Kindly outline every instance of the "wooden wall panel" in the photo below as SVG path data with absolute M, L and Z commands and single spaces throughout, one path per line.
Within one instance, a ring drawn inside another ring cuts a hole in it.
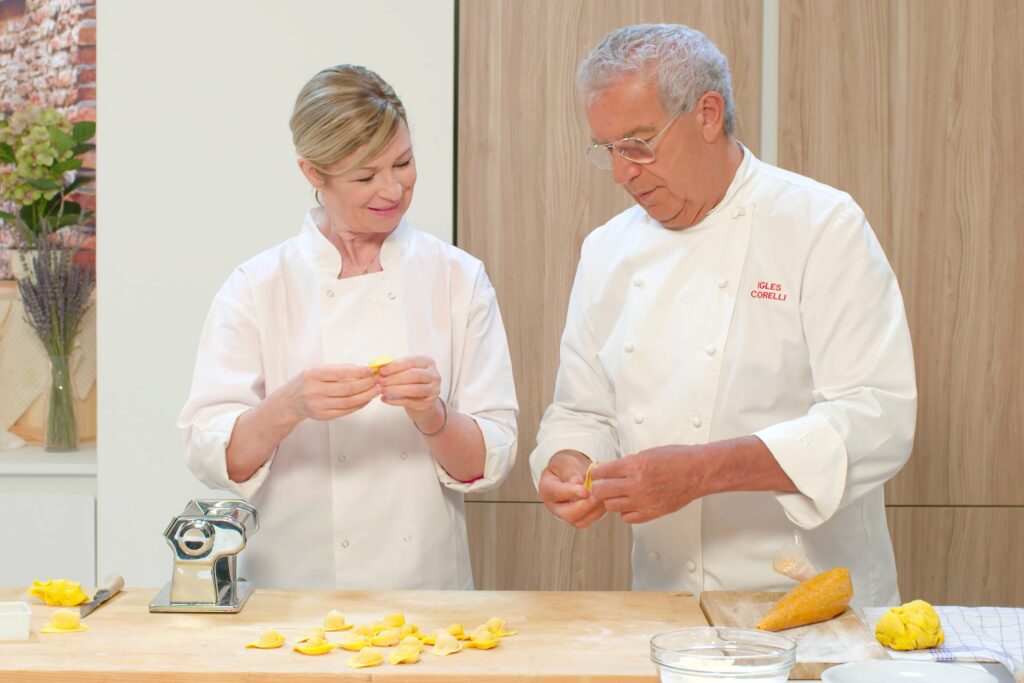
M 1024 180 L 1022 120 L 1024 103 L 1019 74 L 1024 66 L 1024 6 L 1014 0 L 942 3 L 914 2 L 897 5 L 893 92 L 894 176 L 895 269 L 900 273 L 916 348 L 920 402 L 917 440 L 914 457 L 891 487 L 891 502 L 914 504 L 1024 504 L 1024 461 L 1019 450 L 1024 434 L 1024 364 L 1019 342 L 1024 335 L 1024 309 L 1018 295 L 1024 288 L 1024 206 L 1021 196 Z
M 574 84 L 576 66 L 597 41 L 613 28 L 640 22 L 679 22 L 707 32 L 729 58 L 737 104 L 739 137 L 756 153 L 759 146 L 760 96 L 761 0 L 618 0 L 610 3 L 581 0 L 464 0 L 459 4 L 458 169 L 457 240 L 460 246 L 483 260 L 496 289 L 510 343 L 521 411 L 518 462 L 507 484 L 480 499 L 512 501 L 537 500 L 527 463 L 543 411 L 551 400 L 566 306 L 582 240 L 590 231 L 630 204 L 627 194 L 614 185 L 608 174 L 591 167 L 582 155 L 590 137 Z
M 1024 333 L 1024 309 L 1013 294 L 1024 288 L 1024 240 L 1022 236 L 1024 171 L 1018 156 L 1024 144 L 1019 122 L 1024 115 L 1024 95 L 1015 76 L 1024 64 L 1024 8 L 1012 0 L 899 3 L 833 0 L 784 0 L 780 6 L 780 165 L 848 190 L 864 207 L 900 279 L 914 342 L 920 400 L 916 446 L 909 465 L 889 486 L 889 502 L 903 504 L 1024 504 L 1024 461 L 1014 450 L 1024 436 L 1024 402 L 1018 389 L 1024 382 L 1024 367 L 1016 344 Z
M 781 0 L 779 22 L 778 165 L 850 192 L 864 210 L 887 253 L 891 254 L 891 187 L 890 160 L 891 140 L 889 84 L 891 5 L 883 0 Z
M 996 507 L 969 507 L 965 508 L 908 506 L 887 509 L 890 531 L 894 540 L 901 597 L 904 601 L 921 598 L 936 604 L 1024 606 L 1024 552 L 1021 532 L 1024 527 L 1024 508 Z
M 910 462 L 886 488 L 889 513 L 903 596 L 948 603 L 1023 603 L 1019 540 L 1024 532 L 1024 461 L 1018 451 L 1024 432 L 1024 363 L 1017 344 L 1024 333 L 1024 311 L 1015 294 L 1024 288 L 1024 238 L 1019 226 L 1024 222 L 1024 166 L 1020 162 L 1024 97 L 1018 75 L 1024 66 L 1024 6 L 1013 0 L 975 0 L 887 2 L 883 0 L 781 0 L 780 5 L 779 164 L 849 191 L 864 207 L 900 280 L 914 342 L 919 394 L 917 438 Z
M 629 590 L 631 585 L 631 529 L 616 516 L 608 515 L 586 530 L 579 530 L 553 517 L 541 503 L 470 502 L 466 504 L 468 534 L 470 538 L 471 557 L 476 588 L 491 590 Z

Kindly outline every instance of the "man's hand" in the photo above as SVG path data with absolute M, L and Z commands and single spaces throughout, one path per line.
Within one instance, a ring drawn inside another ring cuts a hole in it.
M 605 514 L 605 506 L 583 486 L 587 469 L 591 462 L 587 456 L 575 451 L 561 451 L 553 456 L 541 476 L 539 484 L 539 494 L 545 505 L 555 516 L 579 528 L 586 528 Z
M 635 524 L 652 520 L 680 509 L 693 500 L 713 492 L 707 487 L 710 476 L 708 459 L 705 452 L 706 446 L 691 446 L 673 445 L 653 448 L 609 462 L 602 462 L 591 470 L 592 492 L 608 512 L 619 512 L 624 522 Z

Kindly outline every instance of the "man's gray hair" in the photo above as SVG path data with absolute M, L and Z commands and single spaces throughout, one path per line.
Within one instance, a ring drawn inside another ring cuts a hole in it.
M 683 25 L 673 24 L 639 24 L 618 29 L 607 35 L 580 64 L 577 76 L 577 87 L 589 103 L 625 75 L 634 75 L 645 81 L 656 79 L 661 103 L 668 114 L 690 111 L 705 92 L 716 91 L 723 97 L 725 106 L 723 128 L 728 137 L 734 136 L 735 116 L 730 74 L 726 57 L 703 33 Z

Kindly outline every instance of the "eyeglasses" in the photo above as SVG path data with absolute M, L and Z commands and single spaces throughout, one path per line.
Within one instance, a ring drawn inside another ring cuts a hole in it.
M 671 118 L 661 131 L 647 141 L 633 137 L 627 137 L 610 143 L 590 145 L 586 150 L 586 158 L 601 170 L 611 170 L 613 162 L 612 154 L 617 154 L 631 163 L 647 165 L 655 161 L 654 147 L 662 136 L 684 112 L 680 111 Z

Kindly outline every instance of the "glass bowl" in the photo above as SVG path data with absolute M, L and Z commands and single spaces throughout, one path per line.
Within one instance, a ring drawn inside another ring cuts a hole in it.
M 654 636 L 650 641 L 651 659 L 657 666 L 661 683 L 714 683 L 741 682 L 784 683 L 796 661 L 796 642 L 789 638 L 768 632 L 754 630 L 722 627 L 696 627 L 666 632 Z

